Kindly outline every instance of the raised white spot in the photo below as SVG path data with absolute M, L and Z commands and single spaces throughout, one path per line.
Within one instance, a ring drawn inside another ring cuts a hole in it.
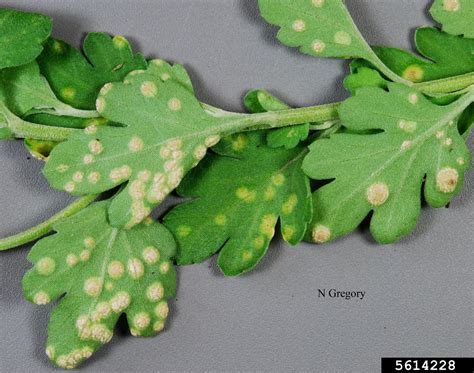
M 169 313 L 169 309 L 168 305 L 166 301 L 161 301 L 155 308 L 155 314 L 162 319 L 166 319 Z
M 326 242 L 330 239 L 331 235 L 331 232 L 329 228 L 323 225 L 317 225 L 313 228 L 312 233 L 312 238 L 314 242 L 318 243 L 322 243 Z
M 117 260 L 113 260 L 115 261 L 110 262 L 108 266 L 108 273 L 111 278 L 115 279 L 119 279 L 123 274 L 125 269 L 123 264 L 119 261 Z
M 182 139 L 177 138 L 172 140 L 171 140 L 167 142 L 167 146 L 169 147 L 171 151 L 175 150 L 179 150 L 182 147 L 183 143 Z
M 460 9 L 460 4 L 459 0 L 443 0 L 443 9 L 450 12 L 457 11 Z
M 144 183 L 140 180 L 136 180 L 132 181 L 128 190 L 129 195 L 131 196 L 133 200 L 139 200 L 144 198 L 145 196 L 145 187 Z
M 161 263 L 159 268 L 161 273 L 164 274 L 166 274 L 169 270 L 170 266 L 169 262 L 164 262 L 162 263 Z
M 159 331 L 163 330 L 164 326 L 164 322 L 162 321 L 156 321 L 153 325 L 153 330 L 156 332 L 161 332 Z
M 312 0 L 312 4 L 316 7 L 322 7 L 324 4 L 325 0 Z
M 444 145 L 448 146 L 452 145 L 453 141 L 451 138 L 446 138 L 444 141 Z
M 170 161 L 165 162 L 164 167 L 165 171 L 169 172 L 175 168 L 178 164 L 178 161 L 174 160 L 170 160 Z
M 130 177 L 131 173 L 131 169 L 129 166 L 125 165 L 124 166 L 117 168 L 112 169 L 109 175 L 109 177 L 113 182 L 117 182 L 121 181 Z
M 50 298 L 48 294 L 46 292 L 42 291 L 40 291 L 35 294 L 33 298 L 33 302 L 38 305 L 44 305 L 50 302 Z
M 56 265 L 55 260 L 49 257 L 42 257 L 36 264 L 36 268 L 39 273 L 43 275 L 48 275 L 54 272 Z
M 162 73 L 160 77 L 162 81 L 166 81 L 170 79 L 172 77 L 168 74 L 166 73 Z
M 460 156 L 457 160 L 457 163 L 460 165 L 464 165 L 465 163 L 464 159 L 461 157 Z
M 292 25 L 293 30 L 297 32 L 302 32 L 306 29 L 306 25 L 304 21 L 300 19 L 298 19 L 294 21 Z
M 445 136 L 445 132 L 443 131 L 437 131 L 435 135 L 437 139 L 441 139 Z
M 86 237 L 83 241 L 84 246 L 88 248 L 93 248 L 95 245 L 95 241 L 93 237 Z
M 182 168 L 178 168 L 170 173 L 168 177 L 170 186 L 173 188 L 176 188 L 179 184 L 183 177 L 184 172 Z
M 150 98 L 155 96 L 157 92 L 157 88 L 155 84 L 153 82 L 149 81 L 146 81 L 142 83 L 140 87 L 140 90 L 143 96 Z
M 106 83 L 101 89 L 99 93 L 102 95 L 106 95 L 112 88 L 113 87 L 112 83 Z
M 160 149 L 160 156 L 162 159 L 166 159 L 170 157 L 171 153 L 171 149 L 166 146 L 162 146 Z
M 65 184 L 64 189 L 66 192 L 70 193 L 74 191 L 75 189 L 75 183 L 73 182 L 69 182 Z
M 110 300 L 110 305 L 113 311 L 117 313 L 121 312 L 129 306 L 131 300 L 130 295 L 126 292 L 123 291 L 118 293 Z
M 155 282 L 148 287 L 146 291 L 146 295 L 148 299 L 152 301 L 156 301 L 160 300 L 163 296 L 164 294 L 164 290 L 163 285 L 159 282 Z
M 195 149 L 193 155 L 195 159 L 200 160 L 206 155 L 207 150 L 206 146 L 202 145 L 198 145 Z
M 405 150 L 409 148 L 410 146 L 411 148 L 412 142 L 413 141 L 407 140 L 405 141 L 403 141 L 400 147 L 401 150 Z
M 133 152 L 135 152 L 139 151 L 143 149 L 144 144 L 142 139 L 136 136 L 135 136 L 129 141 L 128 146 L 129 150 Z
M 79 256 L 81 261 L 86 261 L 90 259 L 90 250 L 83 250 L 80 254 Z
M 438 190 L 444 193 L 451 193 L 455 191 L 459 177 L 458 170 L 448 167 L 442 169 L 437 173 L 436 178 L 436 184 Z
M 413 121 L 408 121 L 401 119 L 398 124 L 399 128 L 405 131 L 410 133 L 415 131 L 417 127 L 417 122 Z
M 128 259 L 127 268 L 130 277 L 134 279 L 138 279 L 143 276 L 144 272 L 144 268 L 143 264 L 140 260 L 136 258 Z
M 176 111 L 181 109 L 181 101 L 177 98 L 173 98 L 168 101 L 168 106 L 170 110 Z
M 143 170 L 139 172 L 137 176 L 139 180 L 143 182 L 147 182 L 150 178 L 151 176 L 151 172 L 148 170 Z
M 94 156 L 91 154 L 86 154 L 83 158 L 83 163 L 87 165 L 90 164 L 92 164 L 94 161 Z
M 84 174 L 82 173 L 84 172 L 78 171 L 73 174 L 72 178 L 74 182 L 79 183 L 83 181 Z
M 104 111 L 106 105 L 104 97 L 98 97 L 96 101 L 96 110 L 100 113 Z
M 91 328 L 91 338 L 102 343 L 107 343 L 111 340 L 112 336 L 112 333 L 105 325 L 101 324 L 94 324 Z
M 96 297 L 101 293 L 102 289 L 102 281 L 100 278 L 96 277 L 91 277 L 85 281 L 83 289 L 86 294 L 93 297 Z
M 89 174 L 87 178 L 89 183 L 94 184 L 95 184 L 100 180 L 100 176 L 101 176 L 99 172 L 95 171 Z
M 97 140 L 91 140 L 88 145 L 89 149 L 90 150 L 92 154 L 99 154 L 103 151 L 103 147 L 101 143 Z
M 372 205 L 375 206 L 379 206 L 385 203 L 387 200 L 389 196 L 389 188 L 386 183 L 380 182 L 379 183 L 375 183 L 370 185 L 367 189 L 366 194 L 367 201 Z
M 323 41 L 319 40 L 314 40 L 312 43 L 312 47 L 313 51 L 314 51 L 319 54 L 320 53 L 321 53 L 325 50 L 326 46 L 326 45 Z
M 74 254 L 68 254 L 66 258 L 66 262 L 68 266 L 72 267 L 76 265 L 77 264 L 79 260 L 77 256 Z
M 133 320 L 134 322 L 134 324 L 137 328 L 142 330 L 148 327 L 150 323 L 151 320 L 149 314 L 145 312 L 141 312 L 137 314 L 136 314 Z
M 97 132 L 97 126 L 95 125 L 89 125 L 91 126 L 87 126 L 84 130 L 84 133 L 89 135 L 94 134 Z
M 410 95 L 409 93 L 408 100 L 409 102 L 414 105 L 418 103 L 419 98 L 417 93 L 411 93 Z
M 96 311 L 99 317 L 99 321 L 101 319 L 107 318 L 111 312 L 111 308 L 109 304 L 110 303 L 104 302 L 99 302 L 96 307 Z
M 171 156 L 173 159 L 178 160 L 182 158 L 184 154 L 182 151 L 178 150 L 174 150 L 173 152 L 172 150 Z
M 157 262 L 159 260 L 160 256 L 159 252 L 155 247 L 149 246 L 144 249 L 142 255 L 145 262 L 149 264 L 153 264 Z
M 334 40 L 337 44 L 346 45 L 350 45 L 352 41 L 352 39 L 350 35 L 347 32 L 343 31 L 337 31 L 334 36 Z
M 211 135 L 205 139 L 205 144 L 207 147 L 211 147 L 217 144 L 220 140 L 220 136 L 218 135 Z

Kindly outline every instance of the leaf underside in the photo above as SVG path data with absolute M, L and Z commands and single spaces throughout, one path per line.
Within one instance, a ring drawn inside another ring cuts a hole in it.
M 175 295 L 176 277 L 170 260 L 175 251 L 175 244 L 171 235 L 163 226 L 151 221 L 126 231 L 111 227 L 107 221 L 107 202 L 100 202 L 61 222 L 55 228 L 57 233 L 41 240 L 34 246 L 27 257 L 35 266 L 28 271 L 23 280 L 24 296 L 35 304 L 45 304 L 60 298 L 52 312 L 48 328 L 48 338 L 46 352 L 51 360 L 60 368 L 73 368 L 89 357 L 101 346 L 112 338 L 114 326 L 122 313 L 126 314 L 131 333 L 135 336 L 151 336 L 162 330 L 168 313 L 167 299 Z
M 308 239 L 322 243 L 351 232 L 372 211 L 370 230 L 375 239 L 381 243 L 393 242 L 408 234 L 413 230 L 420 212 L 420 194 L 424 178 L 424 198 L 431 207 L 444 207 L 460 189 L 463 182 L 464 173 L 470 165 L 470 153 L 455 124 L 456 119 L 465 107 L 465 103 L 460 101 L 446 106 L 435 105 L 417 91 L 405 86 L 389 83 L 389 92 L 378 88 L 361 88 L 354 97 L 345 101 L 340 108 L 339 112 L 342 123 L 350 131 L 382 130 L 384 132 L 372 134 L 336 134 L 327 139 L 315 141 L 310 147 L 310 154 L 304 159 L 303 169 L 311 178 L 321 180 L 334 180 L 313 193 L 314 214 Z
M 0 48 L 0 69 L 22 65 L 31 62 L 40 54 L 43 49 L 42 43 L 49 37 L 52 27 L 52 18 L 39 14 L 22 12 L 10 9 L 0 9 L 0 44 L 3 48 Z
M 284 44 L 291 47 L 299 47 L 302 53 L 320 57 L 333 57 L 346 58 L 357 57 L 372 60 L 374 56 L 369 47 L 360 34 L 342 0 L 259 0 L 260 13 L 267 22 L 280 27 L 277 37 Z
M 282 234 L 285 240 L 294 245 L 302 239 L 308 222 L 311 217 L 311 196 L 308 179 L 301 170 L 303 155 L 307 153 L 304 147 L 299 146 L 289 150 L 283 148 L 273 149 L 265 145 L 266 132 L 243 133 L 224 138 L 213 150 L 219 154 L 209 154 L 204 161 L 185 178 L 178 189 L 178 195 L 196 198 L 190 202 L 180 204 L 165 216 L 164 223 L 174 234 L 178 243 L 177 263 L 182 264 L 189 264 L 203 261 L 220 250 L 218 264 L 224 274 L 230 276 L 238 275 L 253 268 L 265 254 L 273 236 L 278 219 L 280 220 Z
M 469 38 L 474 38 L 474 29 L 473 25 L 474 19 L 474 2 L 471 0 L 435 0 L 430 10 L 431 14 L 435 20 L 442 24 L 443 30 L 454 35 L 463 35 Z
M 226 120 L 232 123 L 233 117 L 214 117 L 205 112 L 193 94 L 183 82 L 172 79 L 162 80 L 163 60 L 152 61 L 146 71 L 142 70 L 130 73 L 123 83 L 109 83 L 103 87 L 97 100 L 97 108 L 100 114 L 112 122 L 121 123 L 126 127 L 89 127 L 83 132 L 74 135 L 53 150 L 43 172 L 53 187 L 67 191 L 74 195 L 94 194 L 106 191 L 127 182 L 125 188 L 113 199 L 110 209 L 110 221 L 113 226 L 133 226 L 148 216 L 152 208 L 161 202 L 180 182 L 185 173 L 197 164 L 204 156 L 208 147 L 215 145 L 220 139 L 220 133 L 232 127 L 226 126 Z

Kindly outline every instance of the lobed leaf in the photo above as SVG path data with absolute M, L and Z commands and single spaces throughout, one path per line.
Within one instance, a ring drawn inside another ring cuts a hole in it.
M 110 208 L 110 221 L 113 226 L 133 226 L 148 216 L 152 208 L 161 202 L 172 190 L 178 186 L 185 173 L 197 164 L 204 156 L 208 147 L 215 145 L 220 139 L 220 134 L 234 131 L 237 116 L 212 116 L 205 111 L 188 87 L 172 79 L 162 80 L 161 72 L 163 61 L 158 60 L 151 63 L 148 69 L 132 72 L 123 83 L 109 83 L 103 87 L 97 101 L 97 109 L 104 117 L 113 122 L 122 123 L 125 127 L 104 127 L 90 126 L 84 131 L 73 136 L 53 150 L 44 172 L 52 186 L 76 195 L 100 193 L 127 182 L 126 186 L 114 199 Z
M 120 36 L 111 37 L 104 33 L 89 33 L 83 41 L 83 55 L 79 50 L 60 40 L 50 38 L 46 43 L 44 52 L 39 56 L 38 61 L 42 73 L 47 79 L 56 95 L 65 102 L 77 108 L 86 109 L 95 109 L 95 101 L 102 86 L 107 83 L 121 81 L 130 71 L 146 68 L 146 62 L 141 54 L 134 55 L 128 42 L 124 37 Z
M 47 82 L 40 74 L 39 66 L 35 61 L 18 67 L 16 67 L 0 70 L 0 96 L 12 112 L 20 117 L 26 115 L 33 110 L 40 112 L 49 112 L 58 115 L 69 114 L 87 114 L 76 110 L 69 105 L 65 104 L 57 99 Z
M 34 13 L 21 12 L 16 10 L 2 8 L 0 11 L 0 44 L 3 48 L 0 48 L 0 69 L 22 65 L 31 62 L 40 54 L 43 49 L 42 43 L 49 37 L 52 27 L 52 21 L 50 17 Z
M 343 103 L 339 110 L 342 123 L 350 131 L 372 131 L 365 134 L 334 134 L 328 139 L 315 141 L 310 147 L 310 153 L 304 160 L 303 169 L 311 178 L 321 180 L 334 180 L 317 190 L 313 195 L 314 214 L 309 237 L 316 242 L 325 242 L 346 234 L 355 229 L 372 210 L 370 229 L 375 239 L 381 243 L 391 243 L 408 234 L 413 230 L 420 212 L 420 193 L 424 177 L 424 196 L 429 205 L 436 207 L 445 206 L 459 191 L 463 182 L 464 173 L 470 165 L 470 153 L 455 124 L 458 117 L 474 98 L 474 90 L 453 103 L 445 106 L 435 105 L 417 91 L 403 85 L 388 83 L 389 93 L 379 88 L 361 88 L 356 95 Z
M 360 34 L 344 4 L 343 0 L 259 0 L 259 4 L 261 15 L 267 22 L 280 27 L 277 37 L 284 44 L 291 47 L 300 47 L 300 52 L 315 56 L 348 58 L 357 57 L 372 60 L 373 54 L 370 48 Z
M 288 242 L 295 245 L 302 239 L 311 216 L 311 194 L 308 180 L 300 168 L 306 148 L 299 146 L 289 150 L 282 148 L 274 149 L 264 145 L 266 132 L 242 133 L 225 138 L 214 149 L 218 154 L 209 154 L 204 161 L 184 179 L 178 190 L 178 194 L 184 197 L 194 197 L 192 201 L 178 205 L 165 216 L 164 223 L 173 233 L 178 243 L 177 264 L 190 264 L 202 261 L 219 251 L 218 264 L 223 273 L 228 276 L 238 275 L 255 267 L 264 255 L 275 232 L 275 226 L 280 218 L 282 237 Z
M 474 18 L 474 2 L 471 0 L 434 0 L 433 4 L 430 10 L 431 14 L 435 20 L 442 24 L 443 30 L 454 35 L 463 35 L 469 38 L 474 38 L 474 30 L 473 26 Z
M 114 228 L 107 222 L 107 201 L 93 205 L 56 225 L 55 229 L 57 233 L 41 240 L 34 246 L 27 257 L 35 266 L 28 271 L 23 280 L 24 295 L 28 300 L 41 305 L 60 298 L 52 313 L 48 327 L 47 355 L 60 368 L 73 368 L 92 355 L 101 345 L 110 341 L 116 323 L 121 314 L 125 313 L 133 336 L 151 336 L 162 330 L 168 314 L 167 299 L 175 295 L 176 277 L 170 260 L 175 252 L 175 243 L 171 235 L 163 226 L 151 221 L 127 231 Z
M 422 27 L 415 31 L 415 43 L 418 51 L 425 59 L 419 57 L 407 51 L 395 48 L 375 47 L 374 51 L 383 62 L 395 73 L 412 82 L 421 82 L 447 78 L 457 75 L 462 75 L 474 71 L 474 40 L 450 35 L 434 28 Z M 344 86 L 353 93 L 361 87 L 372 86 L 386 88 L 388 80 L 381 75 L 370 63 L 362 60 L 356 60 L 351 63 L 351 74 L 344 79 Z
M 374 48 L 375 52 L 386 65 L 394 72 L 408 80 L 415 82 L 427 81 L 447 78 L 452 76 L 465 74 L 474 71 L 474 40 L 448 34 L 434 28 L 426 27 L 421 27 L 416 30 L 415 35 L 415 42 L 418 52 L 428 60 L 422 59 L 406 51 L 394 48 Z

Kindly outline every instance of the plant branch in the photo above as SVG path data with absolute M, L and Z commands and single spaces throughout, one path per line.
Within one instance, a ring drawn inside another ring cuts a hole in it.
M 98 195 L 87 195 L 75 201 L 67 207 L 47 220 L 38 225 L 18 234 L 7 237 L 0 240 L 0 251 L 7 250 L 30 242 L 42 237 L 51 231 L 55 223 L 63 219 L 73 215 L 84 209 L 96 199 Z

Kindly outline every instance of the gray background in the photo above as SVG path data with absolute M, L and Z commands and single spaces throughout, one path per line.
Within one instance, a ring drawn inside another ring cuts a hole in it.
M 122 325 L 111 342 L 80 368 L 87 372 L 122 371 L 135 372 L 160 371 L 349 371 L 378 372 L 381 356 L 473 356 L 473 269 L 474 174 L 471 170 L 467 175 L 463 194 L 454 199 L 449 209 L 424 209 L 417 229 L 410 237 L 394 245 L 377 246 L 364 228 L 348 236 L 324 247 L 304 244 L 292 249 L 277 239 L 256 271 L 238 278 L 225 278 L 217 271 L 214 258 L 203 264 L 180 268 L 178 298 L 172 304 L 170 321 L 164 333 L 153 339 L 132 338 Z M 41 12 L 54 16 L 54 35 L 77 45 L 86 31 L 104 31 L 125 36 L 148 57 L 159 57 L 184 63 L 191 74 L 201 100 L 228 110 L 242 110 L 241 97 L 250 88 L 266 88 L 295 105 L 309 105 L 343 99 L 346 95 L 340 84 L 348 66 L 344 61 L 316 59 L 301 55 L 276 43 L 273 29 L 259 19 L 255 0 L 159 0 L 74 0 L 0 1 L 0 5 Z M 26 258 L 28 246 L 0 254 L 0 372 L 44 372 L 53 370 L 44 353 L 49 306 L 34 306 L 22 299 L 21 278 L 29 266 Z M 1 142 L 0 147 L 0 236 L 6 236 L 38 223 L 70 202 L 65 194 L 51 190 L 41 174 L 42 163 L 30 158 L 20 142 Z M 414 26 L 432 23 L 425 13 L 430 1 L 370 0 L 351 0 L 348 5 L 362 32 L 371 43 L 411 48 Z M 317 299 L 317 288 L 368 291 L 364 301 Z M 472 136 L 468 144 L 474 149 Z

